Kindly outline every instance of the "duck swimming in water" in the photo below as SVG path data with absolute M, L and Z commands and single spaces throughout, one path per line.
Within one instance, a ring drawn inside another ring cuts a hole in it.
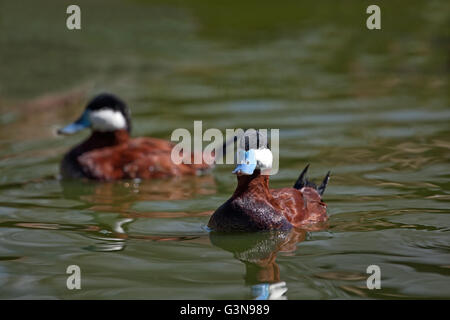
M 80 118 L 73 123 L 63 128 L 58 130 L 58 134 L 68 135 L 87 128 L 93 129 L 91 135 L 84 141 L 69 151 L 64 157 L 61 163 L 60 171 L 63 178 L 85 178 L 97 180 L 111 180 L 140 178 L 145 179 L 169 177 L 187 175 L 194 175 L 210 168 L 209 164 L 175 164 L 170 157 L 174 144 L 165 140 L 153 138 L 130 138 L 131 120 L 129 109 L 125 103 L 117 97 L 111 94 L 100 94 L 89 102 Z
M 223 232 L 230 231 L 286 230 L 295 227 L 308 226 L 327 221 L 326 205 L 321 198 L 329 180 L 330 174 L 329 171 L 319 187 L 306 179 L 306 174 L 309 164 L 302 172 L 292 188 L 269 189 L 269 173 L 272 166 L 272 154 L 266 143 L 251 147 L 246 142 L 246 147 L 238 152 L 238 164 L 233 173 L 237 174 L 237 188 L 231 197 L 213 213 L 207 226 L 215 231 Z M 265 137 L 260 137 L 257 131 L 258 141 L 264 141 Z

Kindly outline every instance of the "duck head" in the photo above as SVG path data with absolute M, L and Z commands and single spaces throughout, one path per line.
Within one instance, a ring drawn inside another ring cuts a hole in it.
M 239 176 L 242 175 L 253 175 L 254 172 L 259 170 L 262 174 L 269 175 L 272 167 L 273 157 L 272 153 L 269 149 L 266 148 L 262 149 L 251 149 L 247 151 L 241 150 L 238 153 L 238 163 L 236 168 L 231 172 Z
M 241 149 L 238 150 L 237 157 L 237 167 L 231 172 L 239 176 L 244 175 L 253 175 L 255 171 L 260 171 L 264 175 L 269 175 L 272 167 L 273 159 L 272 153 L 267 144 L 267 137 L 259 131 L 249 131 L 242 137 L 240 145 Z
M 93 131 L 102 132 L 112 132 L 120 130 L 124 130 L 131 131 L 131 126 L 130 111 L 124 102 L 117 97 L 111 94 L 100 94 L 91 100 L 87 105 L 84 112 L 82 114 L 76 121 L 62 128 L 57 131 L 58 134 L 68 135 L 73 134 L 84 129 L 89 128 Z

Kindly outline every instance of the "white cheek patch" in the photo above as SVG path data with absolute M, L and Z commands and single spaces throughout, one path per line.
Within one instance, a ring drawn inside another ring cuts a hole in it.
M 109 109 L 103 109 L 96 111 L 90 111 L 89 118 L 93 129 L 99 131 L 113 131 L 122 129 L 126 129 L 127 125 L 126 120 L 122 113 L 120 111 L 116 111 Z
M 257 163 L 257 168 L 264 169 L 270 169 L 272 168 L 273 158 L 272 152 L 268 149 L 258 149 L 256 150 L 255 151 L 255 156 Z

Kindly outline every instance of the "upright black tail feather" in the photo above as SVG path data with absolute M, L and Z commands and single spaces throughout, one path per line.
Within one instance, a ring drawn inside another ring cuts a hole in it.
M 295 183 L 293 187 L 299 190 L 303 188 L 304 187 L 311 187 L 317 190 L 320 195 L 322 196 L 325 190 L 330 178 L 330 172 L 329 170 L 324 179 L 319 187 L 317 187 L 315 183 L 307 179 L 306 174 L 309 167 L 309 163 L 303 170 Z
M 320 195 L 322 196 L 326 188 L 330 178 L 330 173 L 332 172 L 328 171 L 324 179 L 321 184 L 317 189 Z
M 308 181 L 306 179 L 306 174 L 308 169 L 310 165 L 311 164 L 307 164 L 305 168 L 303 170 L 295 183 L 293 187 L 299 190 L 306 186 Z

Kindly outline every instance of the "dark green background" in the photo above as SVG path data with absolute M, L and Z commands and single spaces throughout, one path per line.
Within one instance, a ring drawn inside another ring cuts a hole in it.
M 320 178 L 330 169 L 334 173 L 325 197 L 331 218 L 327 230 L 309 233 L 288 252 L 278 252 L 277 261 L 282 281 L 286 281 L 288 299 L 379 298 L 450 298 L 449 212 L 450 161 L 448 81 L 449 61 L 449 1 L 268 1 L 76 1 L 82 12 L 82 31 L 66 30 L 66 8 L 72 1 L 20 1 L 4 0 L 0 2 L 0 298 L 76 298 L 229 299 L 252 298 L 250 287 L 259 270 L 244 253 L 247 245 L 271 242 L 252 235 L 238 237 L 231 253 L 212 244 L 204 227 L 211 212 L 230 196 L 235 186 L 235 177 L 231 175 L 232 166 L 219 166 L 211 176 L 168 181 L 100 183 L 62 183 L 55 179 L 62 154 L 88 134 L 58 138 L 53 130 L 77 118 L 89 97 L 101 91 L 111 91 L 124 98 L 132 109 L 135 136 L 154 136 L 168 139 L 175 128 L 193 129 L 193 120 L 203 120 L 203 128 L 280 128 L 280 172 L 270 180 L 273 187 L 291 186 L 306 163 L 311 163 L 311 176 Z M 82 291 L 66 290 L 66 269 L 72 263 L 82 267 Z M 370 291 L 365 287 L 366 269 L 371 263 L 382 267 L 382 289 Z M 374 32 L 366 29 L 366 7 L 371 4 L 380 5 L 382 29 Z

